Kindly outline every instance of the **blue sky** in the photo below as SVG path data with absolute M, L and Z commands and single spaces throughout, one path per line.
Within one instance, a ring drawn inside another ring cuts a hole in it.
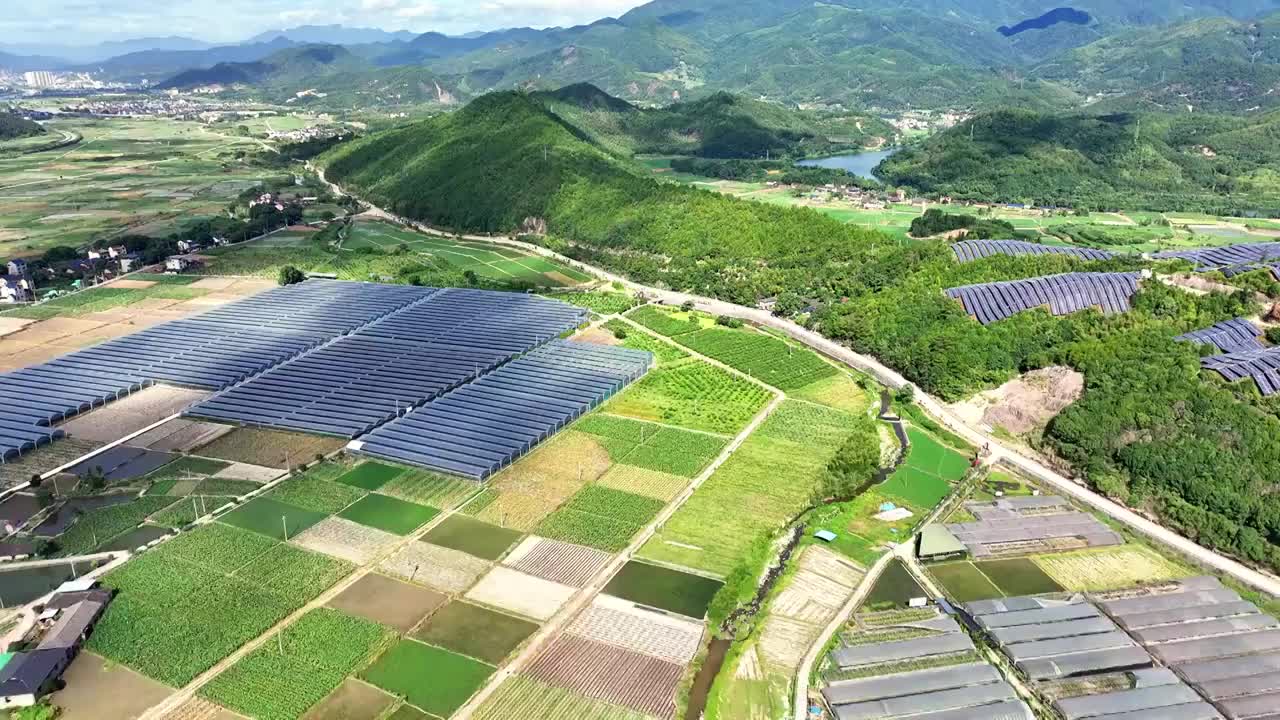
M 390 30 L 435 31 L 458 34 L 470 31 L 523 26 L 541 27 L 578 24 L 620 14 L 643 3 L 639 0 L 173 0 L 165 3 L 154 0 L 13 0 L 0 18 L 0 35 L 5 43 L 89 44 L 103 40 L 179 35 L 217 42 L 237 41 L 263 31 L 307 24 L 343 24 L 354 27 L 377 27 Z

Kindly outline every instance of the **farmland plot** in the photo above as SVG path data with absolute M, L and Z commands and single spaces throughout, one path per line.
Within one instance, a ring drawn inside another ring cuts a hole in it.
M 675 693 L 685 670 L 683 665 L 668 662 L 639 653 L 568 635 L 562 635 L 532 663 L 527 674 L 535 680 L 567 689 L 597 700 L 630 708 L 638 712 L 662 718 L 671 718 L 675 712 Z
M 538 629 L 538 624 L 461 601 L 455 601 L 436 611 L 422 628 L 414 633 L 414 637 L 424 642 L 497 665 Z
M 645 469 L 623 464 L 614 466 L 597 482 L 601 486 L 650 497 L 667 502 L 672 500 L 689 484 L 689 479 L 682 476 Z
M 715 433 L 732 434 L 739 432 L 769 401 L 770 393 L 757 385 L 709 364 L 698 362 L 658 368 L 609 401 L 604 408 L 609 413 Z
M 601 702 L 570 691 L 521 676 L 515 676 L 503 683 L 478 710 L 475 716 L 477 720 L 512 720 L 516 718 L 537 718 L 541 720 L 651 720 L 651 716 L 645 715 L 626 708 Z
M 486 560 L 497 560 L 514 544 L 520 539 L 522 533 L 492 525 L 461 515 L 453 515 L 443 521 L 424 536 L 423 541 L 464 552 Z
M 396 535 L 407 535 L 428 522 L 439 513 L 435 508 L 409 502 L 378 493 L 370 493 L 355 501 L 337 516 L 349 520 Z
M 485 682 L 495 669 L 491 666 L 451 652 L 412 640 L 402 640 L 386 652 L 370 667 L 361 674 L 362 679 L 395 695 L 401 696 L 416 707 L 440 717 L 448 717 L 468 700 Z M 431 682 L 423 682 L 423 678 L 431 678 Z
M 632 320 L 661 335 L 671 337 L 694 332 L 713 325 L 713 321 L 709 316 L 661 309 L 651 305 L 646 305 L 630 312 L 627 316 Z
M 309 473 L 302 476 L 285 481 L 271 490 L 265 497 L 310 511 L 329 514 L 336 513 L 351 505 L 367 494 L 361 489 L 321 479 Z
M 503 564 L 524 573 L 573 587 L 582 587 L 609 562 L 611 555 L 603 551 L 550 539 L 533 536 L 527 538 L 508 555 Z
M 465 595 L 468 599 L 539 620 L 549 620 L 575 593 L 574 588 L 529 575 L 504 567 L 498 566 L 491 571 Z
M 450 510 L 479 491 L 479 487 L 477 483 L 457 478 L 452 478 L 424 471 L 410 470 L 390 479 L 377 490 L 382 493 L 421 505 Z M 348 485 L 356 482 L 348 477 Z
M 366 564 L 380 552 L 398 539 L 395 535 L 338 517 L 331 517 L 313 526 L 290 541 L 301 547 L 330 556 L 339 558 L 358 565 Z
M 1095 550 L 1089 550 L 1032 557 L 1036 564 L 1065 589 L 1075 591 L 1095 591 L 1115 589 L 1191 576 L 1193 572 L 1141 545 L 1125 545 Z
M 560 434 L 491 479 L 485 492 L 486 503 L 472 502 L 464 510 L 478 519 L 502 527 L 531 531 L 538 523 L 586 484 L 595 480 L 612 466 L 609 453 L 590 435 L 572 430 Z
M 678 664 L 688 664 L 697 653 L 703 633 L 703 624 L 636 607 L 633 603 L 602 595 L 572 623 L 567 632 L 583 638 L 623 648 Z
M 663 501 L 595 485 L 588 485 L 573 497 L 566 505 L 546 519 L 536 531 L 542 536 L 616 553 L 626 547 L 632 537 L 658 514 L 664 506 Z
M 457 593 L 468 589 L 490 567 L 489 563 L 462 552 L 429 544 L 421 541 L 411 543 L 392 557 L 382 562 L 379 567 L 382 571 L 402 578 L 427 585 L 449 593 Z
M 446 596 L 435 591 L 374 573 L 370 573 L 363 576 L 328 603 L 328 606 L 406 633 L 447 601 Z
M 837 374 L 836 368 L 805 347 L 793 345 L 773 336 L 751 330 L 737 330 L 717 327 L 679 336 L 678 342 L 705 356 L 710 357 L 781 390 L 791 391 Z

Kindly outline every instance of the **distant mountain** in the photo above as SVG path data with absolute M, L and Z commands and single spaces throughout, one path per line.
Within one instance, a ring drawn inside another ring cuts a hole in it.
M 1241 21 L 1224 18 L 1199 19 L 1161 28 L 1145 28 L 1116 35 L 1074 50 L 1033 70 L 1031 74 L 1075 89 L 1082 94 L 1114 97 L 1105 103 L 1109 107 L 1232 112 L 1280 106 L 1280 12 L 1258 20 Z
M 56 70 L 65 66 L 66 62 L 58 58 L 44 56 L 20 55 L 0 52 L 0 69 L 8 70 L 14 72 L 21 72 L 39 70 Z
M 353 28 L 336 25 L 308 25 L 286 29 L 266 31 L 245 40 L 243 44 L 252 44 L 269 42 L 281 36 L 297 44 L 332 44 L 345 45 L 385 43 L 400 41 L 407 42 L 415 38 L 416 34 L 409 31 L 387 31 L 375 28 Z
M 313 84 L 326 77 L 342 73 L 352 73 L 370 69 L 371 65 L 342 46 L 312 44 L 278 51 L 260 60 L 248 62 L 221 62 L 209 68 L 201 68 L 184 71 L 160 83 L 159 89 L 185 89 L 216 84 L 225 85 L 254 85 L 277 88 L 301 84 Z
M 162 51 L 194 51 L 208 49 L 215 44 L 184 37 L 170 36 L 111 41 L 81 46 L 45 43 L 0 43 L 0 50 L 17 54 L 30 55 L 39 55 L 58 58 L 61 65 L 98 62 L 116 56 L 151 50 Z
M 284 38 L 277 38 L 269 42 L 247 45 L 220 46 L 197 51 L 164 51 L 150 50 L 122 55 L 94 64 L 82 66 L 84 70 L 101 73 L 109 79 L 128 80 L 159 80 L 173 75 L 178 71 L 190 68 L 208 68 L 221 63 L 246 63 L 255 62 L 284 49 L 294 47 L 295 43 Z

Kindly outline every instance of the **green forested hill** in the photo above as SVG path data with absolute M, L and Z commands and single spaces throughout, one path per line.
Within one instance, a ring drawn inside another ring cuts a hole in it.
M 528 217 L 545 218 L 550 234 L 544 243 L 649 284 L 688 290 L 750 305 L 767 294 L 818 299 L 823 307 L 811 321 L 827 335 L 876 356 L 934 394 L 953 401 L 1034 368 L 1064 363 L 1086 374 L 1086 396 L 1052 422 L 1043 441 L 1106 493 L 1153 512 L 1207 545 L 1280 569 L 1280 505 L 1268 499 L 1280 453 L 1280 406 L 1259 398 L 1249 384 L 1228 386 L 1200 372 L 1196 347 L 1174 341 L 1174 335 L 1259 310 L 1249 294 L 1196 296 L 1153 281 L 1145 284 L 1130 313 L 1106 318 L 1092 311 L 1059 318 L 1034 310 L 986 327 L 976 323 L 941 290 L 958 285 L 1079 270 L 1133 269 L 1139 261 L 1120 259 L 1088 264 L 1063 256 L 996 257 L 960 265 L 943 240 L 900 243 L 877 233 L 842 224 L 819 213 L 743 201 L 641 176 L 532 96 L 502 92 L 481 98 L 458 112 L 364 138 L 335 149 L 320 158 L 330 178 L 399 213 L 459 230 L 512 232 Z M 1084 124 L 1118 150 L 1125 144 L 1124 131 Z M 1078 130 L 1049 127 L 1064 143 Z M 1222 138 L 1242 129 L 1212 128 Z
M 322 77 L 370 69 L 369 63 L 342 47 L 334 45 L 309 45 L 277 51 L 261 61 L 221 63 L 210 68 L 185 71 L 160 84 L 160 89 L 173 88 L 181 89 L 214 84 L 245 84 L 277 87 L 317 81 Z
M 887 159 L 878 169 L 887 182 L 977 199 L 1106 208 L 1191 209 L 1230 210 L 1280 208 L 1280 175 L 1276 170 L 1280 114 L 1244 118 L 1197 114 L 1120 113 L 1108 115 L 1056 115 L 1007 110 L 981 115 Z
M 0 110 L 0 140 L 6 140 L 33 136 L 42 134 L 47 131 L 39 124 L 10 112 Z
M 713 158 L 766 158 L 799 157 L 850 150 L 885 141 L 893 136 L 893 128 L 878 118 L 860 114 L 818 115 L 722 92 L 703 99 L 652 109 L 640 109 L 587 84 L 577 84 L 552 92 L 538 93 L 534 96 L 561 117 L 587 132 L 593 139 L 614 152 L 629 155 L 634 153 L 692 155 Z
M 1148 110 L 1240 113 L 1259 108 L 1280 107 L 1280 42 L 1280 12 L 1258 20 L 1242 21 L 1226 18 L 1207 18 L 1162 28 L 1145 28 L 1109 37 L 1054 58 L 1029 74 L 1069 87 L 1080 93 L 1105 98 L 1103 106 L 1144 108 Z

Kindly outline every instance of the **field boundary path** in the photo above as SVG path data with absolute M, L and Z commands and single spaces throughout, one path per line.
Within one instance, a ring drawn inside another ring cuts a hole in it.
M 430 234 L 459 237 L 519 248 L 553 259 L 666 304 L 679 305 L 691 301 L 696 308 L 713 314 L 730 316 L 779 330 L 791 338 L 828 357 L 867 374 L 892 389 L 913 386 L 917 404 L 948 429 L 980 447 L 989 446 L 992 462 L 1002 459 L 1011 466 L 1059 492 L 1102 512 L 1132 529 L 1234 579 L 1274 596 L 1280 597 L 1280 578 L 1257 570 L 1202 546 L 1117 502 L 1100 495 L 1079 481 L 1059 473 L 1037 460 L 1008 447 L 992 435 L 971 426 L 957 416 L 943 403 L 874 358 L 860 354 L 824 336 L 766 311 L 697 295 L 647 286 L 600 268 L 572 259 L 539 245 L 505 238 L 447 233 L 369 205 L 371 209 L 382 216 Z M 315 169 L 322 181 L 339 193 L 346 194 L 341 188 L 325 179 L 322 172 Z
M 623 566 L 632 561 L 641 549 L 657 532 L 772 414 L 788 398 L 784 392 L 741 372 L 680 345 L 693 357 L 724 369 L 770 391 L 774 396 L 768 405 L 757 413 L 744 429 L 740 431 L 711 463 L 635 537 L 625 549 L 616 555 L 547 622 L 535 633 L 522 651 L 489 679 L 487 683 L 462 707 L 452 716 L 452 720 L 469 720 L 506 680 L 514 676 L 541 653 L 545 644 L 559 635 L 601 592 Z M 677 345 L 668 338 L 660 338 L 634 322 L 623 318 L 652 337 Z

